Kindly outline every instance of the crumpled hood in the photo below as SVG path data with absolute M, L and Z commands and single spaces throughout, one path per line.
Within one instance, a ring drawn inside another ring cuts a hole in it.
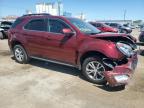
M 124 41 L 130 43 L 134 45 L 137 40 L 133 37 L 130 35 L 122 33 L 112 33 L 106 32 L 108 33 L 101 33 L 94 35 L 87 35 L 92 38 L 97 39 L 107 40 L 108 42 L 108 40 L 114 42 Z
M 122 33 L 117 33 L 105 32 L 106 33 L 101 33 L 93 35 L 89 35 L 89 36 L 94 37 L 127 37 L 129 35 Z

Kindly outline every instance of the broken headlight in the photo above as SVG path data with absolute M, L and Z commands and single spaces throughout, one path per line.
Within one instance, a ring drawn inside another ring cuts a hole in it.
M 124 54 L 125 56 L 130 57 L 134 54 L 133 50 L 131 46 L 122 42 L 117 42 L 116 45 L 120 52 Z

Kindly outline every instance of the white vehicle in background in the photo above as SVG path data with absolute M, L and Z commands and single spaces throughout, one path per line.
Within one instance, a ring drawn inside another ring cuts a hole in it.
M 0 39 L 7 39 L 8 37 L 8 31 L 12 25 L 13 23 L 14 22 L 6 21 L 2 21 L 0 25 Z

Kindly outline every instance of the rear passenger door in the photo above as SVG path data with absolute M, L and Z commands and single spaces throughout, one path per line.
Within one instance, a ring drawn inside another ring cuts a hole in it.
M 43 57 L 44 51 L 47 47 L 45 41 L 44 42 L 45 38 L 45 35 L 47 31 L 47 20 L 43 18 L 38 18 L 40 19 L 34 19 L 30 21 L 24 26 L 23 35 L 24 37 L 27 42 L 27 50 L 30 55 L 30 56 Z

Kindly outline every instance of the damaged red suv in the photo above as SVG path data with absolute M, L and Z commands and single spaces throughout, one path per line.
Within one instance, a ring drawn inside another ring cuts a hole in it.
M 26 63 L 32 58 L 40 60 L 47 61 L 64 65 L 75 67 L 81 70 L 83 74 L 87 80 L 93 83 L 104 84 L 108 84 L 111 86 L 117 86 L 126 85 L 131 77 L 135 68 L 137 64 L 137 57 L 136 46 L 133 40 L 125 34 L 111 33 L 100 33 L 102 32 L 91 25 L 79 19 L 74 18 L 70 18 L 59 16 L 54 16 L 47 14 L 29 14 L 18 18 L 12 26 L 8 33 L 9 33 L 8 41 L 10 48 L 14 55 L 15 59 L 18 63 Z

